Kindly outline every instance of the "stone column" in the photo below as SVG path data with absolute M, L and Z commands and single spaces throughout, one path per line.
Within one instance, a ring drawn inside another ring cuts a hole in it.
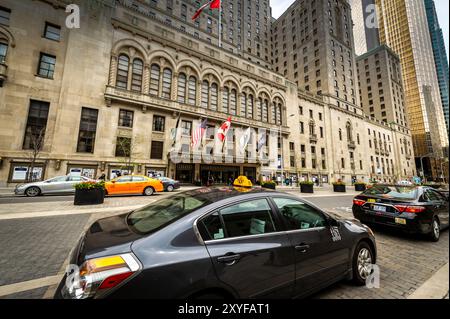
M 150 66 L 149 64 L 145 64 L 144 66 L 143 81 L 143 90 L 144 94 L 149 94 L 150 78 Z
M 173 73 L 172 85 L 171 92 L 171 99 L 175 101 L 178 101 L 178 79 L 179 73 Z
M 196 105 L 197 107 L 201 107 L 202 84 L 203 83 L 199 80 L 197 80 L 197 84 L 196 97 Z
M 241 106 L 242 108 L 241 102 L 242 104 L 242 98 L 243 94 L 242 92 L 238 92 L 237 95 L 236 111 L 236 115 L 238 116 L 242 116 L 241 111 Z M 245 113 L 245 110 L 244 111 Z M 245 119 L 245 116 L 244 117 Z
M 224 109 L 222 104 L 223 100 L 223 92 L 224 88 L 219 86 L 218 84 L 218 100 L 217 111 L 219 112 L 223 112 L 223 108 Z
M 118 58 L 116 55 L 112 55 L 111 58 L 110 68 L 109 72 L 109 76 L 108 85 L 114 87 L 115 87 L 116 83 L 117 71 L 118 62 Z

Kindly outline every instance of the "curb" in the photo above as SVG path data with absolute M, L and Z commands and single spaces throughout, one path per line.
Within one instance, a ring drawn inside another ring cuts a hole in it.
M 448 298 L 449 288 L 449 262 L 442 267 L 429 279 L 421 286 L 408 297 L 408 299 L 444 299 Z

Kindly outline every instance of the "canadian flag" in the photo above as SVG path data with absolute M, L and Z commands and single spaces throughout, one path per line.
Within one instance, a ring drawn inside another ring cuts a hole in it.
M 231 122 L 232 118 L 230 117 L 229 117 L 226 122 L 224 122 L 220 128 L 219 128 L 217 136 L 221 142 L 224 142 L 226 138 L 226 136 L 231 126 Z
M 212 9 L 220 9 L 221 4 L 221 0 L 211 0 L 202 6 L 197 10 L 192 18 L 192 20 L 196 20 L 199 17 L 203 10 L 209 6 L 211 10 Z

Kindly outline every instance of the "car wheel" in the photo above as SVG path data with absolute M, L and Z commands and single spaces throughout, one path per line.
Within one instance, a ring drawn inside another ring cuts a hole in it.
M 357 247 L 354 253 L 353 260 L 353 282 L 356 284 L 361 286 L 366 284 L 366 280 L 372 272 L 372 266 L 374 258 L 373 257 L 373 253 L 371 248 L 368 243 L 364 242 L 360 242 Z
M 172 185 L 169 185 L 167 188 L 167 192 L 173 192 L 174 188 Z
M 39 187 L 32 186 L 34 187 L 30 187 L 25 191 L 25 195 L 29 197 L 35 197 L 40 195 L 41 193 L 41 191 Z
M 147 196 L 152 196 L 154 193 L 154 189 L 152 187 L 148 187 L 144 189 L 144 195 Z
M 430 239 L 434 242 L 438 242 L 440 237 L 440 225 L 439 221 L 435 216 L 431 225 L 432 230 L 431 228 Z

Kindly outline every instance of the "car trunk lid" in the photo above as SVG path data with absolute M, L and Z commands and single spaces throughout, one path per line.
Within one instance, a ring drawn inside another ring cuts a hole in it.
M 101 219 L 92 224 L 80 241 L 77 248 L 74 251 L 70 262 L 79 265 L 89 259 L 112 255 L 123 254 L 131 251 L 131 245 L 135 240 L 144 237 L 132 231 L 127 224 L 127 219 L 128 213 L 102 219 Z

